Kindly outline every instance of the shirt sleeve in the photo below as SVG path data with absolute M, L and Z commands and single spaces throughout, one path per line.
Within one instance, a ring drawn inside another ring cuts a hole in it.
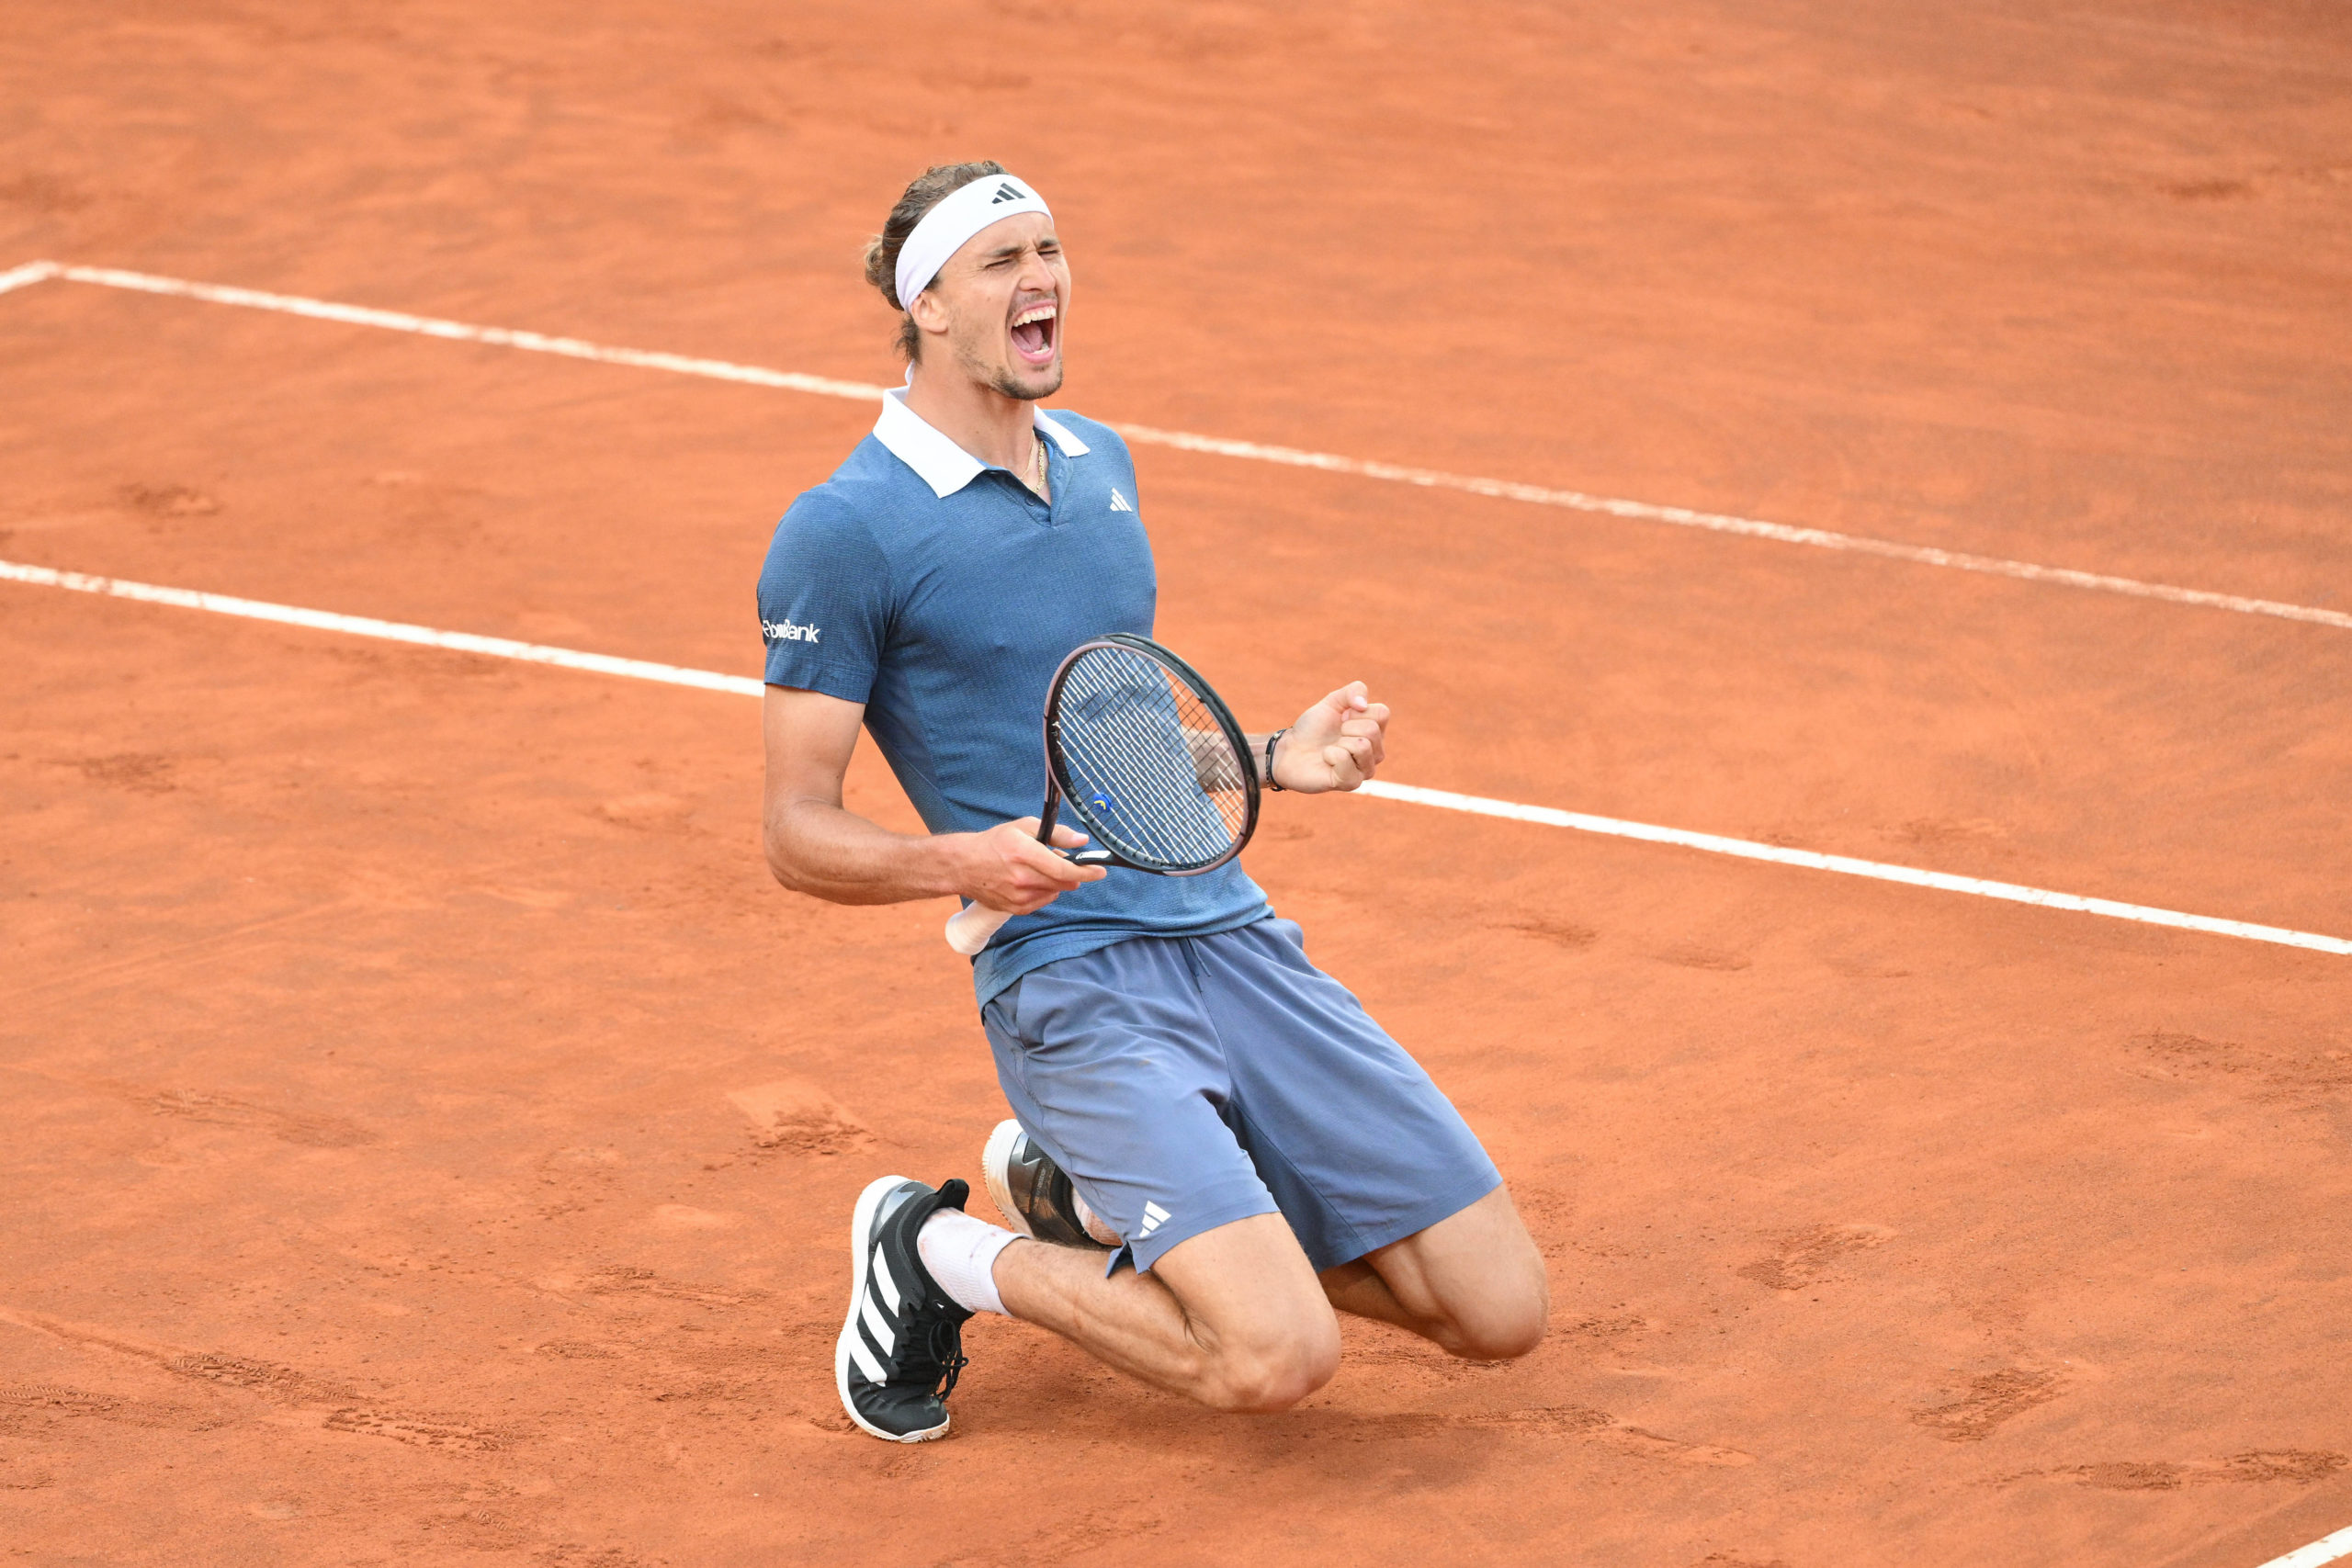
M 888 562 L 862 522 L 833 499 L 812 491 L 797 499 L 777 527 L 759 579 L 757 600 L 766 653 L 764 680 L 768 684 L 814 691 L 861 705 L 869 699 L 886 639 L 893 596 Z

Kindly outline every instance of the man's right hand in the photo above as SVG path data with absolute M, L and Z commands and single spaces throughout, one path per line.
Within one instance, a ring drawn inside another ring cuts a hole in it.
M 1108 874 L 1105 867 L 1075 865 L 1037 840 L 1038 819 L 1033 816 L 967 836 L 958 893 L 988 908 L 1019 916 L 1034 912 L 1061 894 Z M 1053 835 L 1054 844 L 1068 851 L 1081 848 L 1088 836 L 1057 823 Z

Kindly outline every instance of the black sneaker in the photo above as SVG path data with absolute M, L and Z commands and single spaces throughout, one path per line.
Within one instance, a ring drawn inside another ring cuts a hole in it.
M 990 1198 L 1012 1228 L 1036 1240 L 1066 1246 L 1109 1248 L 1118 1246 L 1116 1235 L 1081 1203 L 1068 1176 L 1013 1118 L 996 1126 L 983 1150 L 982 1172 Z
M 969 1186 L 953 1179 L 937 1190 L 907 1178 L 888 1175 L 868 1184 L 856 1201 L 852 1222 L 853 1288 L 850 1308 L 836 1348 L 836 1385 L 844 1408 L 860 1429 L 888 1441 L 916 1442 L 945 1437 L 951 1425 L 944 1404 L 967 1361 L 961 1351 L 960 1327 L 972 1314 L 944 1293 L 922 1263 L 916 1244 L 919 1228 L 939 1208 L 964 1208 Z

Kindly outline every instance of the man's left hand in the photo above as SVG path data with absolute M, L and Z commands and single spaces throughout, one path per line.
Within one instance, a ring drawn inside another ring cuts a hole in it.
M 1391 715 L 1386 705 L 1371 702 L 1365 683 L 1356 681 L 1335 691 L 1306 710 L 1278 742 L 1273 761 L 1273 775 L 1283 789 L 1301 793 L 1352 790 L 1373 776 L 1385 755 L 1385 732 Z

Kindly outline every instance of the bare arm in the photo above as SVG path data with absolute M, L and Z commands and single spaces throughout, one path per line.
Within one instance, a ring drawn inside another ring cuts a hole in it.
M 975 833 L 910 835 L 893 832 L 842 807 L 842 783 L 862 721 L 863 705 L 818 693 L 770 685 L 765 690 L 763 717 L 766 772 L 763 818 L 763 850 L 771 871 L 785 886 L 842 904 L 879 904 L 956 894 L 1012 913 L 1031 913 L 1059 894 L 1106 874 L 1101 867 L 1076 867 L 1036 842 L 1035 818 Z M 1083 836 L 1057 827 L 1055 842 L 1069 848 L 1084 843 Z

